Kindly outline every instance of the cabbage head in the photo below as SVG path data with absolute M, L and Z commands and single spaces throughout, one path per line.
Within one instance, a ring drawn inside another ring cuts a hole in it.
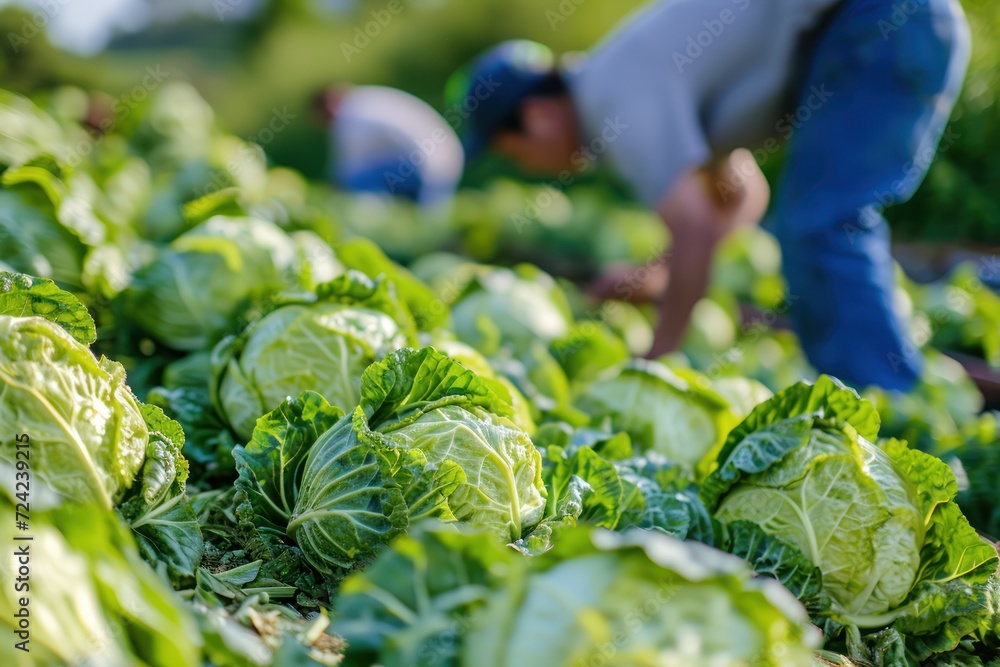
M 710 547 L 649 531 L 635 530 L 622 534 L 581 526 L 562 529 L 555 534 L 555 548 L 532 559 L 490 544 L 480 532 L 428 522 L 399 537 L 369 568 L 344 580 L 337 603 L 340 614 L 333 627 L 349 642 L 348 665 L 488 667 L 576 667 L 582 665 L 650 666 L 659 665 L 730 667 L 800 667 L 810 664 L 820 636 L 809 624 L 805 609 L 775 581 L 755 577 L 745 562 Z
M 170 665 L 178 667 L 198 667 L 203 664 L 202 639 L 192 611 L 140 556 L 129 529 L 115 513 L 100 506 L 68 504 L 41 512 L 32 503 L 31 520 L 31 542 L 14 542 L 16 511 L 13 501 L 0 492 L 0 538 L 8 544 L 30 545 L 31 569 L 39 574 L 30 581 L 30 653 L 15 648 L 15 642 L 20 642 L 17 613 L 21 608 L 18 598 L 29 593 L 15 591 L 13 580 L 20 566 L 13 547 L 0 559 L 0 576 L 8 583 L 0 591 L 0 626 L 7 640 L 0 646 L 0 663 L 8 667 L 62 667 L 66 665 L 100 665 L 104 667 L 134 667 L 138 665 Z
M 344 411 L 352 411 L 360 399 L 361 375 L 367 367 L 390 352 L 415 341 L 412 319 L 396 299 L 389 281 L 374 282 L 354 271 L 319 287 L 315 300 L 284 305 L 264 316 L 239 337 L 231 337 L 219 343 L 214 354 L 216 402 L 220 412 L 243 441 L 250 441 L 257 418 L 276 407 L 286 396 L 297 396 L 307 390 L 315 391 Z
M 878 441 L 879 418 L 871 403 L 829 377 L 823 376 L 814 385 L 798 383 L 758 406 L 730 435 L 718 459 L 719 467 L 704 483 L 700 492 L 706 505 L 722 523 L 756 527 L 775 542 L 793 547 L 819 570 L 827 601 L 819 613 L 842 625 L 873 629 L 891 626 L 903 635 L 920 636 L 924 653 L 949 649 L 978 623 L 976 593 L 997 567 L 997 555 L 993 546 L 979 538 L 953 501 L 958 489 L 948 464 L 896 440 Z
M 87 346 L 97 338 L 94 322 L 82 304 L 73 295 L 58 289 L 51 280 L 0 272 L 0 422 L 11 435 L 0 444 L 0 490 L 30 506 L 32 513 L 69 504 L 90 504 L 109 513 L 113 506 L 134 532 L 141 554 L 177 582 L 193 577 L 203 552 L 203 540 L 197 520 L 185 496 L 188 465 L 181 452 L 185 437 L 180 425 L 166 417 L 159 408 L 139 403 L 126 384 L 124 368 L 104 358 L 96 359 Z M 24 464 L 30 465 L 30 479 L 25 480 Z
M 276 290 L 296 287 L 296 249 L 290 237 L 273 223 L 259 219 L 216 216 L 180 236 L 163 249 L 153 261 L 138 271 L 132 286 L 125 294 L 127 309 L 135 324 L 164 345 L 179 350 L 197 350 L 209 347 L 235 328 L 237 317 L 250 300 Z
M 514 541 L 543 518 L 546 492 L 541 477 L 541 456 L 526 434 L 511 421 L 512 409 L 474 373 L 431 347 L 416 351 L 405 347 L 368 368 L 362 378 L 360 406 L 319 438 L 308 451 L 301 476 L 301 483 L 287 532 L 313 566 L 325 573 L 352 566 L 359 558 L 376 553 L 390 538 L 416 520 L 427 516 L 481 527 L 503 543 Z
M 572 318 L 565 296 L 552 278 L 534 267 L 520 266 L 514 270 L 497 268 L 486 271 L 472 279 L 452 307 L 452 318 L 458 338 L 486 354 L 493 354 L 499 345 L 506 345 L 516 350 L 526 349 L 538 341 L 548 343 L 568 334 L 572 325 Z
M 614 429 L 628 432 L 636 446 L 643 451 L 653 450 L 663 455 L 670 461 L 694 470 L 700 463 L 703 469 L 714 452 L 721 447 L 730 428 L 739 421 L 727 401 L 709 387 L 708 380 L 693 373 L 689 374 L 690 381 L 656 361 L 635 360 L 617 372 L 598 380 L 587 387 L 576 400 L 577 406 L 596 420 L 610 419 Z
M 28 434 L 31 444 L 30 452 L 32 475 L 43 487 L 57 495 L 49 500 L 54 504 L 65 498 L 77 503 L 94 502 L 108 509 L 121 500 L 142 466 L 149 436 L 139 405 L 126 384 L 125 372 L 121 365 L 104 358 L 97 360 L 89 349 L 57 324 L 41 317 L 16 317 L 0 315 L 0 422 L 9 433 Z M 16 461 L 15 444 L 12 438 L 4 438 L 0 453 L 5 483 L 13 484 Z M 41 491 L 34 491 L 32 496 L 40 502 L 43 497 Z

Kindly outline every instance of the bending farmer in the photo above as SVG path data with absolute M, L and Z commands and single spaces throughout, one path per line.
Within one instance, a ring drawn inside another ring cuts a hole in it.
M 956 0 L 913 0 L 902 17 L 893 0 L 660 0 L 646 5 L 582 60 L 560 69 L 544 46 L 528 42 L 507 42 L 486 53 L 453 77 L 448 90 L 460 100 L 485 77 L 494 89 L 464 126 L 467 158 L 489 147 L 535 173 L 573 174 L 581 146 L 602 146 L 601 156 L 631 185 L 638 197 L 661 215 L 673 234 L 669 282 L 659 304 L 660 318 L 652 357 L 678 346 L 693 308 L 706 289 L 714 247 L 738 226 L 756 223 L 767 209 L 770 193 L 750 150 L 765 158 L 787 142 L 787 167 L 774 195 L 772 214 L 782 250 L 793 320 L 809 358 L 818 369 L 854 383 L 906 390 L 919 376 L 919 359 L 893 309 L 894 271 L 883 207 L 907 200 L 921 182 L 959 92 L 969 56 L 969 31 Z

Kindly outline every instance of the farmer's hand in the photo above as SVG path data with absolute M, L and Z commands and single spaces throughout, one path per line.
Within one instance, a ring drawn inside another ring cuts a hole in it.
M 698 172 L 706 193 L 713 198 L 716 205 L 716 213 L 713 217 L 712 233 L 715 240 L 719 241 L 738 229 L 757 225 L 766 211 L 770 197 L 770 191 L 766 180 L 750 152 L 744 149 L 738 149 L 722 160 L 709 166 Z M 672 229 L 674 224 L 683 225 L 684 220 L 673 223 L 668 222 Z
M 586 288 L 585 294 L 594 301 L 617 300 L 638 304 L 658 301 L 666 290 L 668 279 L 668 271 L 664 257 L 657 257 L 644 266 L 618 265 L 612 266 Z

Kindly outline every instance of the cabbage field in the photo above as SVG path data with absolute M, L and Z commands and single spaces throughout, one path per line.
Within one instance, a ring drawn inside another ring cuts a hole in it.
M 849 386 L 811 370 L 785 321 L 788 304 L 776 243 L 757 229 L 731 239 L 719 254 L 710 295 L 699 304 L 682 353 L 642 360 L 652 340 L 652 313 L 627 301 L 654 272 L 669 240 L 657 219 L 584 188 L 567 191 L 506 180 L 459 194 L 451 209 L 424 213 L 398 203 L 340 195 L 285 168 L 270 167 L 262 150 L 217 128 L 210 108 L 185 84 L 169 83 L 95 134 L 81 123 L 77 90 L 59 89 L 34 101 L 0 90 L 0 606 L 0 664 L 14 666 L 674 667 L 1000 666 L 1000 577 L 994 536 L 1000 536 L 1000 417 L 955 356 L 972 368 L 988 394 L 1000 363 L 1000 269 L 994 256 L 963 264 L 937 283 L 916 285 L 901 275 L 897 303 L 927 370 L 910 394 Z M 600 270 L 626 262 L 641 267 L 613 286 L 617 299 L 595 303 L 579 286 Z

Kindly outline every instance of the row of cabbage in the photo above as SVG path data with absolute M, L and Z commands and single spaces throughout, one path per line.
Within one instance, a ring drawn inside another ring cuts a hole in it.
M 0 274 L 0 410 L 4 537 L 11 544 L 22 503 L 30 502 L 32 654 L 4 644 L 6 664 L 197 665 L 293 664 L 398 665 L 795 665 L 821 661 L 882 665 L 988 665 L 998 646 L 996 550 L 967 523 L 955 495 L 984 531 L 995 519 L 996 418 L 976 415 L 975 398 L 929 379 L 910 397 L 867 391 L 868 400 L 827 377 L 808 384 L 788 335 L 748 329 L 732 357 L 706 356 L 695 331 L 686 357 L 638 362 L 650 330 L 640 311 L 620 301 L 582 307 L 577 293 L 532 266 L 496 269 L 442 254 L 425 257 L 408 272 L 360 237 L 331 246 L 341 223 L 306 202 L 290 205 L 285 188 L 261 198 L 250 185 L 179 195 L 175 183 L 208 145 L 234 145 L 223 136 L 209 141 L 156 104 L 131 132 L 106 134 L 74 168 L 71 123 L 50 117 L 50 141 L 4 143 L 2 261 L 15 270 Z M 18 561 L 4 560 L 3 618 L 19 632 Z M 133 175 L 175 194 L 166 205 L 142 196 L 128 211 L 122 189 Z M 940 409 L 952 422 L 943 432 L 923 412 L 941 397 L 964 404 Z M 25 100 L 11 98 L 22 119 L 46 117 Z M 19 463 L 19 434 L 31 443 L 30 467 Z M 893 436 L 905 435 L 951 462 L 909 447 Z M 369 201 L 347 211 L 361 230 Z M 170 223 L 151 234 L 154 211 Z M 945 379 L 955 368 L 932 356 Z M 288 176 L 263 169 L 266 184 Z

